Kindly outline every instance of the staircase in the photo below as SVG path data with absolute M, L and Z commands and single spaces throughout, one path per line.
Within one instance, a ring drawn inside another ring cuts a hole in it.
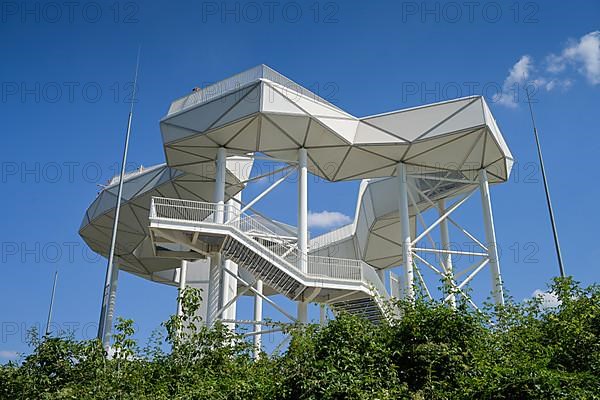
M 298 298 L 302 293 L 306 287 L 264 256 L 253 251 L 228 235 L 225 239 L 221 250 L 224 257 L 247 269 L 250 272 L 258 279 L 260 279 L 275 290 L 294 300 Z
M 153 198 L 150 211 L 150 228 L 153 232 L 153 240 L 166 230 L 165 236 L 181 238 L 180 245 L 204 245 L 209 243 L 218 248 L 223 257 L 243 267 L 276 291 L 293 300 L 311 301 L 328 304 L 336 315 L 347 313 L 361 316 L 376 323 L 387 317 L 382 301 L 388 298 L 384 285 L 372 267 L 359 260 L 345 259 L 307 255 L 306 271 L 301 270 L 300 255 L 293 236 L 281 236 L 250 215 L 242 215 L 236 210 L 230 210 L 225 214 L 222 204 L 208 203 L 176 199 Z M 234 215 L 226 223 L 214 223 L 216 214 Z M 190 237 L 194 238 L 188 243 Z

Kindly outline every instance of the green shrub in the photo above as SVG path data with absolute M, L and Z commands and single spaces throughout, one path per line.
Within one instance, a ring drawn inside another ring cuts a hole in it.
M 202 300 L 197 290 L 187 289 L 183 295 L 184 315 L 171 317 L 164 325 L 166 334 L 156 333 L 148 345 L 141 349 L 133 338 L 135 333 L 132 320 L 117 319 L 110 358 L 97 340 L 79 341 L 66 337 L 37 339 L 36 331 L 31 334 L 32 352 L 21 361 L 0 366 L 0 399 L 450 399 L 600 399 L 600 288 L 595 285 L 583 288 L 571 279 L 555 280 L 549 290 L 558 297 L 558 306 L 546 309 L 538 298 L 522 303 L 509 302 L 503 308 L 475 311 L 461 303 L 455 310 L 441 303 L 418 300 L 413 304 L 398 302 L 401 318 L 391 322 L 376 325 L 355 316 L 341 315 L 324 326 L 311 325 L 285 327 L 291 336 L 289 347 L 282 355 L 263 355 L 258 361 L 252 360 L 252 344 L 219 323 L 209 329 L 194 315 Z M 171 347 L 169 351 L 162 350 L 165 343 Z

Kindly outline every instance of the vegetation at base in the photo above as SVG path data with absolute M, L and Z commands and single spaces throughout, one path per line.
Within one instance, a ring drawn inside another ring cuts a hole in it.
M 555 280 L 549 290 L 558 297 L 558 306 L 546 308 L 538 298 L 519 304 L 512 302 L 499 309 L 489 308 L 480 313 L 460 303 L 455 311 L 446 305 L 421 299 L 412 304 L 399 303 L 402 317 L 389 324 L 374 325 L 358 317 L 343 315 L 322 327 L 315 325 L 287 327 L 292 340 L 283 354 L 264 355 L 257 361 L 252 360 L 252 343 L 218 323 L 211 329 L 202 326 L 194 315 L 201 301 L 199 292 L 187 289 L 183 295 L 184 317 L 173 317 L 163 325 L 167 334 L 157 336 L 141 349 L 132 337 L 134 333 L 132 320 L 119 319 L 116 325 L 112 354 L 109 358 L 97 340 L 77 341 L 69 337 L 36 339 L 32 334 L 32 353 L 19 362 L 0 366 L 0 399 L 326 399 L 600 399 L 600 286 L 583 288 L 571 279 Z M 163 351 L 165 339 L 171 351 Z

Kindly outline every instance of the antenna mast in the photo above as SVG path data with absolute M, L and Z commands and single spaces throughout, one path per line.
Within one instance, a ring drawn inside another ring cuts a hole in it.
M 106 336 L 106 332 L 110 330 L 110 327 L 105 326 L 107 321 L 107 309 L 110 292 L 111 280 L 113 273 L 113 266 L 120 210 L 124 177 L 126 168 L 127 157 L 134 105 L 135 104 L 140 54 L 140 49 L 138 49 L 135 74 L 132 92 L 132 96 L 128 118 L 120 175 L 114 220 L 113 225 L 109 255 L 104 287 L 101 312 L 98 330 L 98 338 L 103 341 L 104 348 L 108 346 L 108 343 L 104 343 Z
M 56 286 L 57 284 L 58 270 L 56 270 L 54 276 L 54 278 L 52 290 L 50 303 L 47 320 L 45 335 L 47 337 L 51 334 L 50 329 L 54 302 Z
M 560 275 L 563 279 L 565 277 L 565 273 L 558 236 L 550 195 L 542 154 L 540 142 L 535 122 L 528 88 L 526 87 L 525 89 L 531 117 L 537 149 L 541 170 L 549 215 L 552 228 Z

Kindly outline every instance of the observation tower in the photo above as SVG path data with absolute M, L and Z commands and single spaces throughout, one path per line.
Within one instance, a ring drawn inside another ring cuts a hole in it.
M 119 269 L 162 284 L 203 288 L 202 319 L 209 325 L 219 320 L 233 327 L 250 324 L 257 351 L 261 348 L 261 336 L 277 328 L 265 328 L 263 309 L 264 302 L 289 321 L 308 322 L 308 304 L 320 304 L 322 322 L 327 315 L 345 312 L 361 315 L 376 323 L 395 316 L 384 302 L 392 297 L 413 300 L 416 290 L 455 305 L 458 297 L 478 307 L 465 287 L 480 273 L 490 271 L 489 293 L 497 304 L 503 304 L 503 288 L 497 249 L 489 186 L 507 181 L 514 160 L 483 97 L 474 96 L 364 117 L 355 117 L 266 66 L 260 65 L 173 101 L 160 123 L 166 163 L 125 175 L 115 255 L 118 263 L 105 294 L 105 315 L 111 327 Z M 353 223 L 316 237 L 308 237 L 308 177 L 310 173 L 330 182 L 361 180 Z M 88 208 L 79 231 L 86 243 L 100 255 L 108 256 L 119 178 L 113 180 Z M 254 210 L 254 206 L 292 175 L 297 176 L 297 197 L 285 204 L 297 206 L 297 226 L 286 225 Z M 477 209 L 483 237 L 479 238 L 458 221 L 456 209 Z M 246 185 L 269 176 L 272 184 L 250 200 L 244 196 Z M 281 163 L 281 168 L 259 175 L 251 175 L 254 162 L 260 159 Z M 243 296 L 254 296 L 253 315 L 240 315 L 236 303 Z M 467 249 L 452 247 L 450 232 L 458 232 L 473 245 Z M 297 304 L 295 314 L 281 304 L 284 298 Z M 470 200 L 478 191 L 481 196 L 476 208 Z M 444 282 L 443 289 L 433 290 Z

